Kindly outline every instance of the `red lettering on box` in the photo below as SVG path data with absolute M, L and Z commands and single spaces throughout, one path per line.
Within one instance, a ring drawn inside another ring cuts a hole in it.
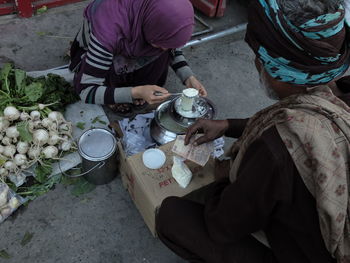
M 169 185 L 172 183 L 173 183 L 173 178 L 170 178 L 166 180 L 159 183 L 159 187 L 161 188 Z

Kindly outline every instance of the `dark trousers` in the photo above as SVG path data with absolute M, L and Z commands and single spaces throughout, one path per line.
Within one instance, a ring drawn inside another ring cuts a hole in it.
M 212 188 L 208 186 L 184 198 L 174 197 L 165 198 L 157 214 L 156 223 L 157 232 L 160 240 L 170 249 L 175 253 L 184 259 L 190 262 L 197 263 L 201 262 L 214 263 L 275 263 L 277 262 L 271 250 L 262 244 L 250 235 L 240 240 L 231 244 L 219 244 L 212 240 L 209 235 L 204 220 L 204 205 L 201 203 L 206 192 Z M 193 198 L 200 201 L 193 201 Z

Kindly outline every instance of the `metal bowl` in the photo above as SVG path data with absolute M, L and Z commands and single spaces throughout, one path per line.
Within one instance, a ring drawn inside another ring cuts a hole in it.
M 172 100 L 171 101 L 169 107 L 169 114 L 170 116 L 176 123 L 185 128 L 187 128 L 193 124 L 199 118 L 210 119 L 214 119 L 217 111 L 215 106 L 213 102 L 206 98 L 202 97 L 198 98 L 196 101 L 197 105 L 198 103 L 201 107 L 205 107 L 203 111 L 196 115 L 195 114 L 193 115 L 197 117 L 190 118 L 185 116 L 189 116 L 191 115 L 186 115 L 181 112 L 181 115 L 179 109 L 180 97 L 177 97 Z
M 171 101 L 167 101 L 158 106 L 155 112 L 155 116 L 151 123 L 150 129 L 151 137 L 155 140 L 158 145 L 162 145 L 175 140 L 177 135 L 181 134 L 185 134 L 186 129 L 177 123 L 170 117 L 169 112 L 169 108 Z

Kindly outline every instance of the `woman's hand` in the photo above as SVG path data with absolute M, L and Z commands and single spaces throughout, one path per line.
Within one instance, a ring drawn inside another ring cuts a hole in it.
M 203 85 L 202 85 L 200 81 L 198 81 L 194 76 L 190 76 L 185 82 L 186 87 L 189 88 L 193 88 L 198 90 L 200 96 L 205 97 L 207 96 L 207 92 Z
M 170 96 L 169 92 L 165 89 L 156 85 L 146 85 L 142 86 L 138 86 L 134 87 L 131 91 L 133 99 L 137 100 L 137 99 L 146 101 L 147 103 L 151 105 L 160 103 L 164 101 Z M 156 91 L 162 93 L 162 95 L 158 96 L 153 95 Z
M 186 133 L 185 141 L 185 145 L 188 145 L 192 136 L 198 132 L 203 133 L 204 133 L 204 135 L 200 137 L 195 141 L 194 140 L 194 145 L 199 145 L 208 142 L 212 141 L 224 135 L 229 126 L 229 122 L 226 120 L 218 120 L 198 119 L 193 125 L 189 127 Z

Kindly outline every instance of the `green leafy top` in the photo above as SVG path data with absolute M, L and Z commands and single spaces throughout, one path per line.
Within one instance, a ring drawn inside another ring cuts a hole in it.
M 5 64 L 0 72 L 0 112 L 7 106 L 11 104 L 21 109 L 28 109 L 33 110 L 33 108 L 37 107 L 39 103 L 44 104 L 48 104 L 55 103 L 49 107 L 52 110 L 63 111 L 66 105 L 76 102 L 79 98 L 72 88 L 69 83 L 59 76 L 54 74 L 48 74 L 47 77 L 41 77 L 35 78 L 27 76 L 25 71 L 19 69 L 15 69 L 11 64 Z

